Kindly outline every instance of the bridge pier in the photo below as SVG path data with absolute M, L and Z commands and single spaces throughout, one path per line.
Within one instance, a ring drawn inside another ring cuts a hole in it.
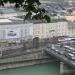
M 63 67 L 64 63 L 62 62 L 60 62 L 60 74 L 63 75 L 64 71 L 64 65 Z
M 60 75 L 69 74 L 70 74 L 74 73 L 75 75 L 75 69 L 71 68 L 71 67 L 66 65 L 65 63 L 61 62 L 60 63 Z

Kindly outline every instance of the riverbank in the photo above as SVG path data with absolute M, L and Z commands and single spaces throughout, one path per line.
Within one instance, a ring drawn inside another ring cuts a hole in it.
M 43 48 L 37 48 L 39 49 L 34 49 L 22 50 L 22 49 L 14 51 L 14 52 L 10 54 L 10 52 L 9 53 L 10 50 L 8 52 L 9 54 L 5 55 L 7 56 L 2 56 L 2 58 L 0 58 L 0 70 L 7 69 L 20 67 L 33 65 L 42 63 L 55 62 L 56 60 L 52 57 L 45 54 L 47 53 L 45 53 Z M 6 51 L 6 53 L 7 53 L 7 52 Z

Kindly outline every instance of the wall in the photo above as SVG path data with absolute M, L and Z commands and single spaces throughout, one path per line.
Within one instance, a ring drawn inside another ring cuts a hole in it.
M 68 32 L 71 37 L 75 37 L 75 22 L 68 22 L 68 28 L 69 32 Z
M 14 53 L 13 56 L 12 56 L 8 55 L 8 57 L 0 58 L 0 70 L 12 68 L 20 67 L 32 65 L 37 64 L 43 63 L 52 62 L 56 61 L 56 60 L 49 56 L 45 54 L 43 50 L 45 49 L 41 48 L 38 48 L 40 49 L 35 49 L 21 50 L 20 53 L 22 55 L 17 55 L 18 53 L 20 52 L 16 52 Z M 16 56 L 14 56 L 14 55 L 16 54 Z
M 43 23 L 34 25 L 34 37 L 37 36 L 41 38 L 46 38 L 56 36 L 65 36 L 69 35 L 68 31 L 69 33 L 68 27 L 68 23 L 66 22 L 57 22 L 55 23 Z
M 57 28 L 57 32 L 56 30 L 58 36 L 65 36 L 69 35 L 68 31 L 69 33 L 68 24 L 67 22 L 58 22 L 56 28 Z
M 21 31 L 20 36 L 21 34 L 21 39 L 24 38 L 25 39 L 37 37 L 42 38 L 46 38 L 54 36 L 69 36 L 67 35 L 72 36 L 74 36 L 75 32 L 74 34 L 75 28 L 71 28 L 73 27 L 69 28 L 68 25 L 68 23 L 66 22 L 57 22 L 55 23 L 45 23 L 33 24 L 31 23 L 27 24 L 13 25 L 0 25 L 0 40 L 2 38 L 3 39 L 7 39 L 5 38 L 6 36 L 6 30 L 8 30 L 8 28 L 17 27 L 15 28 L 20 28 Z
M 34 28 L 33 31 L 34 32 L 33 35 L 34 37 L 45 38 L 47 37 L 47 32 L 46 34 L 47 28 L 46 30 L 47 24 L 48 23 L 42 23 L 38 24 L 34 24 L 33 27 Z
M 8 25 L 0 25 L 0 39 L 7 39 L 6 36 L 6 31 L 10 29 L 13 30 L 11 29 L 17 28 L 15 29 L 19 28 L 20 30 L 20 38 L 24 38 L 23 37 L 26 39 L 31 36 L 32 38 L 33 36 L 33 24 L 31 23 L 27 24 L 20 24 Z M 30 27 L 32 27 L 32 31 L 30 30 Z M 32 32 L 32 34 L 30 33 Z

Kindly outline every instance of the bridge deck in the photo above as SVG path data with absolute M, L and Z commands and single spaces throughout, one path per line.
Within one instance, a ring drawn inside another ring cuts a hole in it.
M 62 62 L 66 63 L 67 64 L 73 68 L 75 69 L 75 60 L 71 60 L 69 59 L 63 54 L 58 53 L 58 51 L 61 51 L 58 49 L 55 50 L 53 49 L 46 48 L 45 51 L 52 56 L 58 59 Z M 62 49 L 61 50 L 62 52 Z

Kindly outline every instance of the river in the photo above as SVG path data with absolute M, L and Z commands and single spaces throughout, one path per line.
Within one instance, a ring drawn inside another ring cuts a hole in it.
M 60 75 L 59 72 L 59 64 L 57 63 L 45 63 L 47 64 L 42 64 L 30 66 L 17 68 L 13 69 L 2 70 L 0 71 L 0 75 Z

